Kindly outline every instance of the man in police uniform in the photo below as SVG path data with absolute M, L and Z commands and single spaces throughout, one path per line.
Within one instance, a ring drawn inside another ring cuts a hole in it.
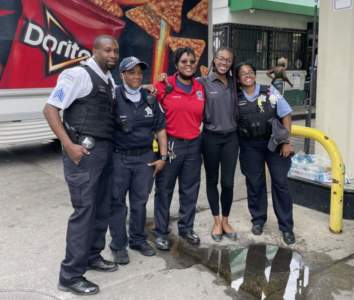
M 115 109 L 114 104 L 114 82 L 110 70 L 114 69 L 119 57 L 119 47 L 117 42 L 112 36 L 98 36 L 94 42 L 93 57 L 89 59 L 84 67 L 76 67 L 63 71 L 58 79 L 57 84 L 49 98 L 43 112 L 51 128 L 62 143 L 64 171 L 65 178 L 68 184 L 74 211 L 68 222 L 66 255 L 61 264 L 58 289 L 80 295 L 88 295 L 97 293 L 100 289 L 97 285 L 87 280 L 83 276 L 87 269 L 105 272 L 115 271 L 119 267 L 116 263 L 104 260 L 100 254 L 105 246 L 105 236 L 109 221 L 111 195 L 112 163 L 112 139 Z M 59 113 L 60 109 L 64 109 L 63 124 Z
M 142 255 L 149 256 L 155 255 L 155 251 L 146 240 L 148 235 L 144 230 L 146 219 L 146 204 L 153 185 L 153 178 L 165 165 L 167 157 L 167 144 L 166 125 L 164 113 L 156 98 L 141 88 L 143 79 L 143 71 L 149 66 L 135 57 L 127 57 L 121 62 L 119 71 L 124 84 L 116 89 L 117 109 L 113 141 L 114 149 L 113 160 L 114 170 L 110 225 L 110 231 L 112 238 L 110 245 L 115 261 L 120 264 L 129 264 L 129 257 L 125 248 L 129 245 L 130 249 L 139 251 Z M 161 155 L 158 159 L 152 149 L 153 139 L 153 130 L 157 135 Z M 127 235 L 126 226 L 127 211 L 126 196 L 129 190 L 130 213 L 129 232 L 129 240 Z

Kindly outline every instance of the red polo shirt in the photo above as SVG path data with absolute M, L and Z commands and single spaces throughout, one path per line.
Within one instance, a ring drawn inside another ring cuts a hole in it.
M 190 94 L 188 94 L 184 91 L 176 86 L 176 82 L 177 72 L 174 75 L 168 78 L 168 82 L 172 84 L 174 88 L 164 99 L 162 106 L 165 112 L 167 126 L 166 131 L 168 135 L 179 138 L 188 139 L 194 139 L 200 135 L 200 125 L 201 125 L 204 108 L 205 96 L 203 86 L 192 77 L 192 89 Z M 165 93 L 166 82 L 158 82 L 154 83 L 158 91 L 157 98 L 160 103 Z

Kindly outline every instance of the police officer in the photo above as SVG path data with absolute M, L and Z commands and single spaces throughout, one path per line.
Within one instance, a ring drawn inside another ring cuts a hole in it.
M 117 42 L 112 36 L 98 36 L 94 42 L 93 57 L 89 59 L 84 67 L 76 67 L 63 71 L 58 78 L 57 84 L 50 96 L 44 108 L 43 112 L 51 128 L 62 143 L 64 174 L 69 187 L 72 205 L 75 210 L 68 220 L 66 256 L 61 265 L 58 289 L 80 295 L 90 295 L 99 292 L 99 286 L 87 280 L 83 276 L 87 269 L 105 272 L 115 271 L 119 267 L 116 263 L 104 260 L 100 253 L 105 248 L 105 236 L 109 221 L 112 173 L 112 141 L 114 121 L 114 82 L 110 70 L 114 69 L 119 57 L 119 47 Z M 63 124 L 59 112 L 63 108 Z
M 295 243 L 295 237 L 293 231 L 292 200 L 290 195 L 287 174 L 291 164 L 289 132 L 291 131 L 291 109 L 287 102 L 274 87 L 261 86 L 255 82 L 256 69 L 250 63 L 239 63 L 236 68 L 236 73 L 238 84 L 241 88 L 238 94 L 238 104 L 240 119 L 240 163 L 242 173 L 246 176 L 246 180 L 248 200 L 248 207 L 252 217 L 252 233 L 256 235 L 262 234 L 264 225 L 267 219 L 267 193 L 265 177 L 265 163 L 267 164 L 271 176 L 272 186 L 272 198 L 274 210 L 278 220 L 279 229 L 283 232 L 283 239 L 285 243 L 290 244 Z M 275 118 L 280 119 L 282 124 L 286 129 L 287 134 L 279 145 L 275 144 L 273 140 L 270 141 L 272 130 L 270 123 Z M 274 106 L 270 101 L 277 105 Z
M 144 230 L 146 219 L 146 204 L 153 185 L 153 178 L 165 165 L 167 157 L 167 146 L 166 125 L 164 113 L 156 98 L 141 88 L 143 79 L 143 71 L 149 66 L 135 57 L 127 57 L 121 62 L 119 72 L 124 84 L 116 89 L 117 107 L 113 142 L 114 146 L 113 162 L 114 168 L 113 188 L 110 221 L 110 231 L 112 238 L 110 245 L 115 262 L 122 264 L 130 263 L 126 248 L 129 244 L 130 249 L 139 251 L 142 255 L 149 256 L 155 255 L 155 251 L 146 240 L 148 235 Z M 161 155 L 158 158 L 152 149 L 153 139 L 153 130 L 157 135 Z M 129 240 L 127 235 L 126 226 L 127 211 L 126 198 L 127 192 L 129 192 L 130 213 L 129 230 Z
M 200 185 L 201 159 L 201 144 L 200 127 L 202 120 L 205 99 L 203 86 L 193 78 L 196 68 L 195 51 L 187 46 L 182 48 L 177 48 L 172 55 L 172 61 L 175 66 L 177 71 L 174 75 L 167 78 L 165 82 L 157 82 L 155 85 L 158 91 L 157 97 L 166 112 L 166 117 L 169 154 L 169 161 L 163 170 L 157 175 L 155 183 L 156 188 L 155 193 L 155 203 L 154 208 L 155 228 L 152 230 L 155 237 L 155 245 L 160 250 L 170 250 L 170 244 L 167 238 L 169 232 L 170 207 L 177 178 L 179 185 L 179 199 L 180 205 L 179 209 L 178 234 L 189 243 L 194 245 L 200 243 L 200 239 L 197 233 L 193 230 L 195 215 L 195 211 Z M 166 94 L 166 86 L 172 86 L 173 88 L 169 94 Z

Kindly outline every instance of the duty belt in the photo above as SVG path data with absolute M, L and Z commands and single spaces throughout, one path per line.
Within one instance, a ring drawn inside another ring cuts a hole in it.
M 127 156 L 139 156 L 148 152 L 153 149 L 150 147 L 152 146 L 144 148 L 138 149 L 129 150 L 125 149 L 122 149 L 114 147 L 113 148 L 115 153 L 120 153 Z
M 169 141 L 183 141 L 185 142 L 192 141 L 199 137 L 199 136 L 195 138 L 191 139 L 189 139 L 179 138 L 168 135 L 167 138 Z

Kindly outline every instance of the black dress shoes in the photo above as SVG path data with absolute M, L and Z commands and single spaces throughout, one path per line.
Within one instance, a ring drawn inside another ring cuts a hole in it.
M 217 242 L 220 242 L 222 239 L 222 234 L 213 234 L 213 230 L 212 228 L 211 235 L 212 239 Z
M 136 246 L 129 245 L 129 247 L 130 249 L 139 251 L 142 255 L 147 256 L 152 256 L 156 254 L 156 252 L 152 247 L 152 246 L 145 241 L 145 242 L 142 243 Z
M 230 239 L 230 240 L 235 241 L 237 240 L 237 236 L 236 232 L 230 233 L 227 232 L 223 230 L 223 235 L 224 235 Z
M 118 269 L 118 265 L 114 262 L 108 261 L 103 259 L 91 264 L 89 264 L 87 269 L 90 270 L 95 270 L 101 272 L 112 272 Z
M 295 241 L 295 236 L 293 232 L 294 231 L 285 232 L 284 230 L 283 235 L 283 239 L 286 244 L 293 244 Z
M 57 286 L 60 291 L 66 292 L 70 292 L 76 295 L 91 295 L 95 294 L 99 292 L 99 286 L 89 281 L 84 278 L 84 279 L 75 283 L 71 285 L 64 285 L 60 283 L 59 282 Z
M 193 244 L 199 244 L 200 242 L 199 236 L 193 231 L 189 231 L 187 232 L 179 232 L 179 236 L 180 236 L 185 239 L 188 243 Z
M 257 225 L 253 225 L 252 228 L 252 233 L 255 235 L 261 235 L 263 232 L 263 226 L 256 224 Z
M 161 237 L 157 237 L 155 240 L 155 245 L 157 249 L 162 250 L 170 250 L 170 245 L 169 241 L 165 238 Z
M 115 262 L 119 264 L 128 264 L 130 262 L 128 254 L 126 249 L 120 250 L 115 250 L 111 249 L 113 256 Z

